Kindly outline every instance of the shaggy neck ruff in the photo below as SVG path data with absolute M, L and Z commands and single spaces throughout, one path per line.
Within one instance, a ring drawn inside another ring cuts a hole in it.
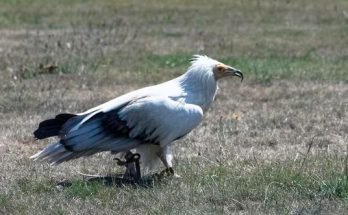
M 213 70 L 215 66 L 218 62 L 208 57 L 204 56 L 195 56 L 195 59 L 193 59 L 192 64 L 188 71 L 180 77 L 180 84 L 184 91 L 189 92 L 185 97 L 185 102 L 193 104 L 199 105 L 204 111 L 208 109 L 212 101 L 213 101 L 218 88 L 216 79 L 215 79 Z

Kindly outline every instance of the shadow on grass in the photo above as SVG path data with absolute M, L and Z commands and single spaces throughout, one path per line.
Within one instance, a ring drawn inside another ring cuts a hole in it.
M 136 180 L 131 178 L 123 177 L 123 174 L 112 174 L 114 175 L 97 176 L 89 177 L 85 177 L 82 182 L 86 183 L 87 184 L 99 184 L 104 186 L 125 187 L 125 186 L 138 187 L 150 188 L 154 186 L 155 181 L 153 177 L 149 176 L 145 177 L 140 178 L 142 179 Z M 73 181 L 63 180 L 65 181 L 62 181 L 57 183 L 57 187 L 66 188 L 73 186 L 75 182 Z M 81 181 L 77 181 L 78 184 Z
M 112 187 L 119 188 L 129 188 L 133 189 L 142 188 L 152 188 L 159 182 L 150 177 L 144 177 L 138 181 L 133 180 L 128 178 L 122 178 L 123 174 L 113 174 L 113 175 L 86 177 L 82 179 L 78 179 L 58 181 L 53 180 L 51 181 L 35 181 L 24 179 L 16 181 L 18 186 L 21 192 L 27 194 L 41 195 L 42 194 L 53 194 L 57 192 L 61 192 L 65 193 L 69 197 L 77 197 L 83 199 L 90 197 L 97 196 L 101 193 L 106 192 L 104 191 Z M 7 199 L 0 197 L 0 205 L 4 203 Z

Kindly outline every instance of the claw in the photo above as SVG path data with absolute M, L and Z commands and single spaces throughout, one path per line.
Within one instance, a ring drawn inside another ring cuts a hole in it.
M 116 160 L 118 165 L 121 166 L 123 166 L 127 164 L 127 161 L 124 161 L 118 158 L 114 158 L 114 160 Z
M 175 170 L 171 167 L 169 167 L 163 170 L 159 173 L 155 173 L 153 176 L 154 178 L 158 180 L 162 180 L 164 177 L 169 176 L 176 178 L 181 178 L 181 176 L 180 176 L 173 171 Z
M 169 176 L 171 176 L 175 178 L 181 178 L 181 176 L 175 173 L 174 169 L 171 167 L 167 168 L 168 177 Z
M 114 160 L 117 160 L 117 164 L 121 166 L 123 166 L 131 163 L 138 162 L 140 159 L 140 155 L 136 153 L 137 154 L 135 154 L 130 153 L 125 156 L 126 161 L 125 159 L 124 161 L 118 158 L 114 158 Z
M 134 180 L 137 181 L 141 180 L 140 163 L 139 164 L 140 156 L 140 155 L 136 153 L 136 155 L 130 152 L 125 155 L 125 160 L 122 160 L 118 158 L 114 158 L 114 160 L 117 160 L 117 164 L 121 166 L 126 166 L 127 169 L 125 173 L 124 172 L 124 177 L 130 177 Z

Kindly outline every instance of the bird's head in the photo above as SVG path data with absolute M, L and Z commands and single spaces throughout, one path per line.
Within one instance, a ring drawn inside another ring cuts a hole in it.
M 203 71 L 208 72 L 213 74 L 215 78 L 215 80 L 219 80 L 225 77 L 234 76 L 240 77 L 242 82 L 244 77 L 241 71 L 233 67 L 224 64 L 208 57 L 207 56 L 195 55 L 192 62 L 192 67 L 199 67 L 201 71 Z
M 218 80 L 225 77 L 232 76 L 236 76 L 242 79 L 240 80 L 243 81 L 243 75 L 241 71 L 233 67 L 226 65 L 222 63 L 217 63 L 219 64 L 216 64 L 213 70 L 214 74 L 216 80 Z

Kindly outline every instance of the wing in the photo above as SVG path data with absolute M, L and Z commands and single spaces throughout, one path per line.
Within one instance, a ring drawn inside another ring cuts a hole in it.
M 203 115 L 203 111 L 199 106 L 175 101 L 167 97 L 154 96 L 150 97 L 145 97 L 134 101 L 130 103 L 118 112 L 119 118 L 124 121 L 129 129 L 129 138 L 140 139 L 153 143 L 165 145 L 185 135 L 194 129 L 202 121 Z
M 76 129 L 76 126 L 70 125 L 69 120 L 66 125 L 69 129 L 63 129 L 64 132 L 61 135 L 61 143 L 65 146 L 67 150 L 77 152 L 92 150 L 103 151 L 121 151 L 135 147 L 142 143 L 148 142 L 164 146 L 188 133 L 200 123 L 203 117 L 203 111 L 198 105 L 187 104 L 175 101 L 167 97 L 155 96 L 149 96 L 133 100 L 115 109 L 105 112 L 99 112 L 87 120 Z

